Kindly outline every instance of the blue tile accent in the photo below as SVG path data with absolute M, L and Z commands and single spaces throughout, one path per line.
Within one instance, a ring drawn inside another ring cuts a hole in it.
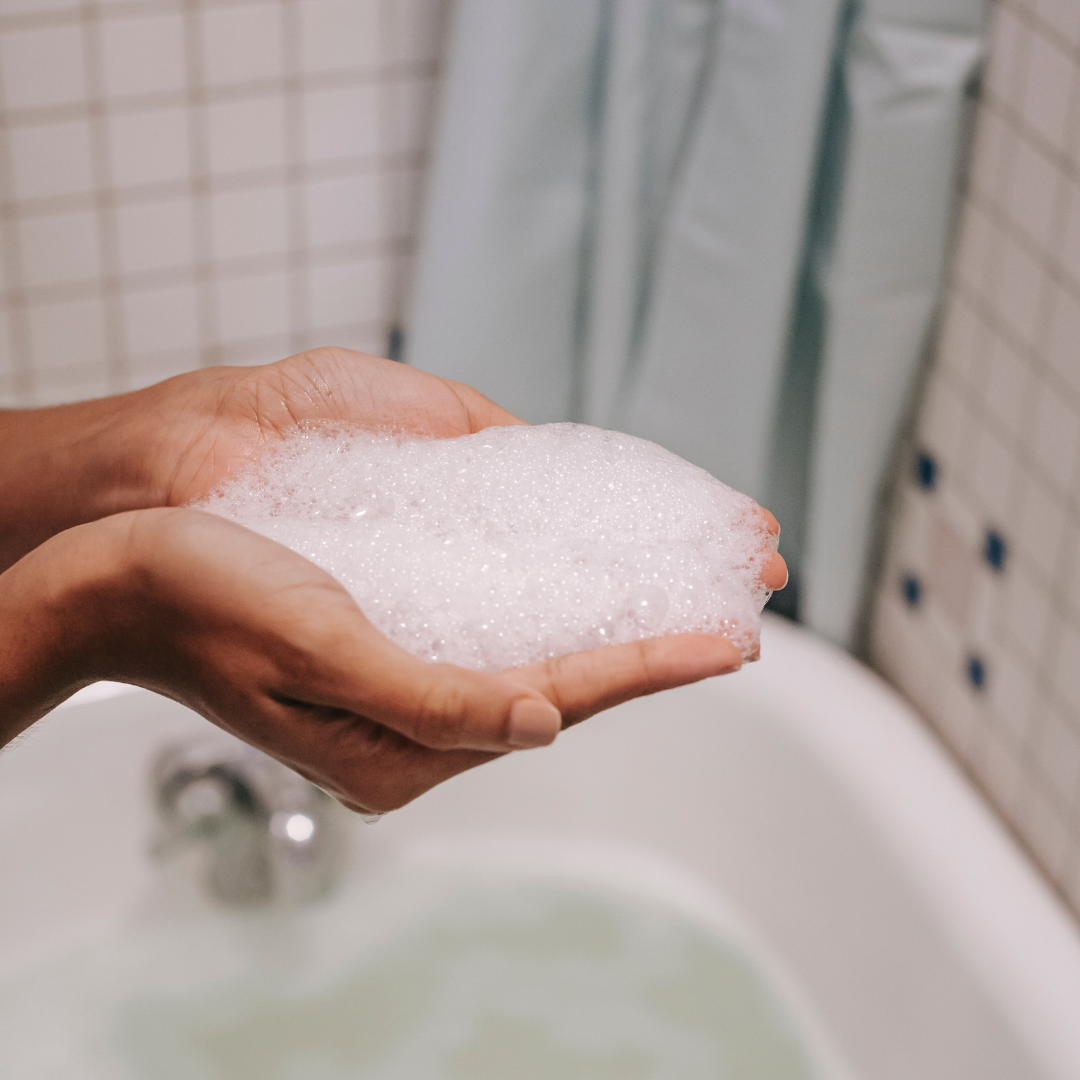
M 919 605 L 921 599 L 922 587 L 919 578 L 912 574 L 903 575 L 901 582 L 901 592 L 908 607 L 915 608 Z
M 976 655 L 972 655 L 968 658 L 967 665 L 967 673 L 968 679 L 972 687 L 977 691 L 981 691 L 985 688 L 987 676 L 986 668 L 982 659 Z
M 986 534 L 984 553 L 985 559 L 994 570 L 1000 572 L 1004 571 L 1008 552 L 1007 542 L 1002 535 L 995 530 L 989 529 Z
M 923 490 L 932 491 L 936 489 L 939 469 L 935 458 L 926 451 L 921 451 L 916 454 L 915 467 L 916 479 L 919 485 Z

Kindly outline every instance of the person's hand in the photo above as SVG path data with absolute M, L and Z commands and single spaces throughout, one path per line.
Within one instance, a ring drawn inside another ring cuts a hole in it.
M 0 412 L 0 527 L 0 571 L 59 531 L 122 511 L 185 504 L 204 494 L 268 445 L 309 423 L 344 423 L 438 437 L 466 435 L 489 426 L 522 422 L 474 390 L 398 363 L 341 348 L 321 348 L 259 367 L 219 367 L 190 371 L 147 388 L 113 397 L 38 410 Z
M 301 556 L 231 522 L 192 509 L 157 509 L 122 514 L 65 531 L 41 546 L 0 577 L 0 611 L 10 631 L 0 692 L 0 745 L 80 686 L 102 678 L 134 683 L 172 697 L 304 775 L 356 811 L 379 812 L 398 807 L 446 778 L 508 751 L 551 743 L 560 729 L 626 699 L 737 669 L 741 658 L 731 642 L 709 635 L 682 635 L 602 648 L 493 675 L 418 660 L 379 634 L 337 581 Z
M 472 388 L 399 363 L 340 348 L 320 348 L 260 367 L 224 367 L 195 370 L 131 394 L 56 408 L 0 414 L 0 505 L 6 508 L 0 524 L 0 571 L 61 530 L 126 510 L 183 505 L 203 495 L 269 445 L 310 423 L 338 423 L 384 428 L 433 437 L 455 437 L 521 421 Z M 762 573 L 770 588 L 782 588 L 787 576 L 783 560 L 775 554 Z M 763 511 L 772 531 L 779 532 L 774 518 Z
M 156 389 L 177 402 L 180 422 L 172 425 L 175 432 L 165 452 L 169 484 L 159 499 L 162 505 L 181 506 L 202 496 L 267 446 L 312 423 L 342 423 L 439 438 L 469 435 L 488 427 L 524 423 L 468 385 L 447 380 L 403 364 L 341 348 L 327 347 L 301 353 L 275 363 L 255 368 L 216 368 L 162 383 Z M 761 577 L 770 589 L 783 588 L 788 576 L 785 563 L 778 553 L 768 555 Z M 775 537 L 780 528 L 771 512 L 760 510 L 768 530 Z
M 201 496 L 267 446 L 297 431 L 302 425 L 338 423 L 440 438 L 468 435 L 491 426 L 515 425 L 523 422 L 466 384 L 452 382 L 400 363 L 341 348 L 328 347 L 311 350 L 268 365 L 252 368 L 214 368 L 160 384 L 159 391 L 177 405 L 182 422 L 172 424 L 173 433 L 162 470 L 169 483 L 161 498 L 165 505 L 182 506 Z

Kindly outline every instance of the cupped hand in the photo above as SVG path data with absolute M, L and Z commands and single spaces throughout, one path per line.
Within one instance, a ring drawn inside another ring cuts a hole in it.
M 224 519 L 184 508 L 129 512 L 69 530 L 45 543 L 0 579 L 0 599 L 31 638 L 38 632 L 54 641 L 48 664 L 35 669 L 39 701 L 54 705 L 56 695 L 99 678 L 130 682 L 172 697 L 304 775 L 356 811 L 379 812 L 398 807 L 446 778 L 508 751 L 548 744 L 566 726 L 620 701 L 739 668 L 740 654 L 728 641 L 705 635 L 686 635 L 599 649 L 494 675 L 418 660 L 379 634 L 337 581 L 298 554 Z M 42 595 L 56 597 L 52 613 Z
M 342 348 L 328 347 L 301 353 L 272 364 L 251 368 L 221 367 L 189 373 L 154 387 L 164 412 L 170 413 L 170 437 L 162 452 L 163 503 L 179 507 L 204 494 L 269 445 L 310 424 L 347 424 L 439 438 L 468 435 L 487 427 L 519 424 L 523 422 L 467 385 L 446 380 L 406 365 Z
M 157 393 L 171 418 L 162 474 L 166 480 L 160 500 L 163 505 L 182 506 L 205 494 L 264 449 L 308 424 L 350 424 L 439 438 L 468 435 L 489 427 L 524 423 L 473 388 L 393 361 L 341 348 L 327 347 L 307 351 L 268 365 L 251 368 L 215 368 L 191 373 L 165 382 L 144 393 Z M 784 562 L 777 552 L 764 551 L 761 579 L 770 590 L 783 588 L 788 576 Z M 761 510 L 769 534 L 777 536 L 780 528 L 771 512 Z

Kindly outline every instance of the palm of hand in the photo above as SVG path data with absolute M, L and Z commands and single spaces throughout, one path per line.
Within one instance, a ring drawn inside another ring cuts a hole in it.
M 194 420 L 184 425 L 187 437 L 174 464 L 167 504 L 182 506 L 207 492 L 265 447 L 308 424 L 349 423 L 439 437 L 467 435 L 493 425 L 516 424 L 522 422 L 468 386 L 444 380 L 406 365 L 331 346 L 306 352 L 264 367 L 215 369 L 202 373 L 194 396 L 181 406 Z

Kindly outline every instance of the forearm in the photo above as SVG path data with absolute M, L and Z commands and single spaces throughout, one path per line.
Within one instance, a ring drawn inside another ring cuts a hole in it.
M 124 519 L 81 527 L 52 538 L 0 575 L 0 747 L 76 690 L 100 677 L 100 656 L 108 650 L 109 625 L 114 604 L 123 600 Z
M 53 535 L 68 528 L 126 510 L 162 505 L 167 497 L 170 432 L 181 409 L 197 393 L 198 378 L 174 380 L 149 389 L 105 399 L 36 410 L 0 411 L 0 572 Z

